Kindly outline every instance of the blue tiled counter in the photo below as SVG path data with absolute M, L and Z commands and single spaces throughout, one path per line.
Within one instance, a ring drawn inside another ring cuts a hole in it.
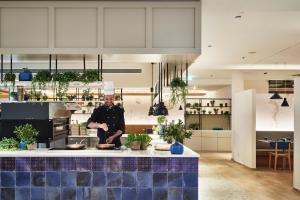
M 20 200 L 33 199 L 41 200 L 45 199 L 49 200 L 88 199 L 96 200 L 101 199 L 126 199 L 130 200 L 139 199 L 146 200 L 150 199 L 159 200 L 168 199 L 173 200 L 182 199 L 191 200 L 198 199 L 198 157 L 163 156 L 149 157 L 110 157 L 100 156 L 81 157 L 75 154 L 76 157 L 28 157 L 24 156 L 18 157 L 1 157 L 0 161 L 1 165 L 1 199 L 5 199 L 9 200 L 16 199 Z

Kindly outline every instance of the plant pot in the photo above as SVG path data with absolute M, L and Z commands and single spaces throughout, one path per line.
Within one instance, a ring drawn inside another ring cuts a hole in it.
M 141 145 L 140 142 L 136 141 L 132 141 L 134 142 L 131 142 L 130 147 L 132 150 L 140 150 L 141 149 Z
M 172 144 L 170 148 L 171 154 L 183 154 L 184 148 L 182 144 L 177 141 L 173 144 Z
M 33 150 L 33 144 L 27 144 L 27 149 L 29 150 Z
M 149 145 L 150 144 L 146 143 L 142 142 L 140 146 L 140 149 L 143 150 L 147 150 L 147 149 Z
M 27 146 L 25 142 L 21 141 L 20 140 L 19 147 L 21 150 L 26 150 L 27 148 Z
M 172 138 L 169 138 L 166 140 L 168 144 L 172 144 L 173 141 Z

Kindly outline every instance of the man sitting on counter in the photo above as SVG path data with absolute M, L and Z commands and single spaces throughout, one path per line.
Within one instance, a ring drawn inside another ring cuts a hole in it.
M 110 143 L 115 144 L 116 148 L 121 146 L 120 136 L 124 133 L 125 129 L 124 110 L 118 106 L 114 105 L 114 86 L 113 82 L 104 82 L 104 105 L 100 106 L 94 110 L 91 116 L 87 122 L 87 128 L 97 129 L 97 135 L 99 138 L 99 144 L 103 144 Z

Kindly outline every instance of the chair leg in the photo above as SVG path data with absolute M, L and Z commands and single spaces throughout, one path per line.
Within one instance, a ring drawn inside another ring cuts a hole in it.
M 269 168 L 271 168 L 271 163 L 272 159 L 271 152 L 269 155 Z
M 277 162 L 277 155 L 275 155 L 275 161 L 274 166 L 274 170 L 276 170 Z
M 288 157 L 288 162 L 290 173 L 291 171 L 291 159 L 289 155 Z

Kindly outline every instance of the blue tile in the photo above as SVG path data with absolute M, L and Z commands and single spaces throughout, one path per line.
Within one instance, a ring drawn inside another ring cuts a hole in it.
M 47 187 L 46 190 L 46 200 L 60 200 L 61 188 L 59 187 Z
M 123 175 L 123 187 L 135 187 L 136 185 L 136 181 L 137 177 L 136 172 L 124 172 Z
M 120 187 L 122 183 L 122 174 L 120 173 L 107 173 L 107 186 L 112 187 Z
M 15 189 L 13 188 L 1 188 L 1 200 L 11 200 L 15 199 Z
M 198 171 L 198 158 L 182 158 L 183 160 L 182 165 L 183 163 L 183 172 L 188 173 L 197 173 Z
M 131 157 L 125 157 L 127 158 L 123 158 L 122 163 L 122 167 L 123 171 L 136 171 L 137 169 L 137 158 Z
M 61 176 L 60 172 L 46 172 L 46 186 L 57 187 L 61 186 L 60 185 L 61 180 Z
M 76 186 L 76 172 L 61 172 L 61 185 L 64 186 L 70 187 L 72 186 Z
M 166 187 L 168 183 L 167 180 L 167 173 L 153 173 L 153 186 L 156 187 Z
M 107 188 L 107 200 L 121 200 L 121 188 Z
M 110 157 L 108 158 L 108 157 L 106 158 L 107 164 L 107 171 L 114 172 L 121 172 L 122 170 L 122 158 L 116 157 Z
M 15 157 L 2 157 L 1 160 L 1 171 L 14 171 L 15 169 Z
M 31 190 L 31 200 L 44 200 L 45 198 L 45 189 L 41 187 L 32 187 Z
M 198 188 L 183 188 L 183 199 L 186 200 L 198 200 Z
M 136 188 L 122 188 L 122 200 L 135 200 L 137 195 Z
M 138 172 L 137 175 L 137 183 L 138 187 L 151 187 L 152 189 L 153 183 L 153 174 L 150 172 Z
M 139 199 L 146 200 L 152 200 L 152 188 L 138 188 L 137 191 L 137 200 L 141 200 Z
M 15 200 L 30 200 L 30 188 L 16 188 L 15 191 Z
M 168 200 L 168 189 L 166 188 L 154 188 L 153 191 L 153 199 L 162 200 Z
M 78 187 L 77 190 L 77 200 L 90 200 L 91 198 L 91 188 L 85 187 Z
M 31 163 L 31 162 L 30 158 L 26 157 L 17 157 L 15 161 L 16 169 L 16 171 L 31 171 L 30 167 Z
M 46 159 L 46 170 L 49 171 L 61 171 L 62 167 L 61 160 L 61 158 L 55 157 L 49 157 L 47 158 Z
M 137 162 L 138 167 L 138 171 L 151 171 L 152 169 L 152 158 L 146 157 L 139 157 L 138 159 L 137 157 L 138 164 Z
M 169 170 L 169 172 L 182 172 L 182 162 L 183 162 L 182 158 L 178 157 L 173 157 L 175 158 L 169 158 L 168 166 Z
M 106 186 L 106 173 L 102 172 L 93 172 L 93 186 Z
M 34 186 L 45 186 L 45 172 L 32 172 L 31 175 L 31 185 Z
M 95 158 L 91 158 L 92 170 L 95 171 L 106 171 L 107 167 L 107 163 L 106 158 L 102 157 L 93 157 Z
M 182 187 L 182 173 L 169 173 L 168 176 L 168 186 L 171 187 Z
M 99 198 L 99 200 L 103 199 L 106 200 L 107 198 L 106 199 L 107 195 L 107 191 L 105 187 L 92 187 L 91 190 L 91 200 L 95 200 L 93 199 L 98 200 Z
M 65 200 L 76 200 L 76 187 L 64 187 L 63 189 L 62 187 L 62 192 L 61 196 L 62 194 L 62 199 Z
M 60 158 L 61 170 L 64 171 L 75 171 L 76 169 L 76 158 L 68 157 L 63 157 L 65 158 Z
M 13 172 L 9 172 L 5 171 L 7 172 L 1 172 L 1 186 L 6 187 L 15 187 L 15 173 Z
M 77 186 L 90 186 L 91 184 L 91 173 L 89 172 L 78 172 L 77 175 Z
M 182 200 L 183 198 L 183 192 L 182 188 L 169 188 L 168 191 L 168 199 L 171 200 Z
M 154 157 L 152 162 L 152 166 L 153 172 L 168 172 L 168 158 L 158 157 Z
M 16 172 L 16 185 L 19 186 L 30 186 L 30 172 Z
M 46 158 L 44 157 L 31 157 L 31 171 L 45 171 L 46 165 Z
M 198 187 L 198 173 L 183 173 L 183 186 L 186 187 Z
M 76 165 L 76 170 L 79 171 L 88 171 L 92 169 L 92 163 L 91 158 L 87 157 L 80 157 L 75 159 Z

